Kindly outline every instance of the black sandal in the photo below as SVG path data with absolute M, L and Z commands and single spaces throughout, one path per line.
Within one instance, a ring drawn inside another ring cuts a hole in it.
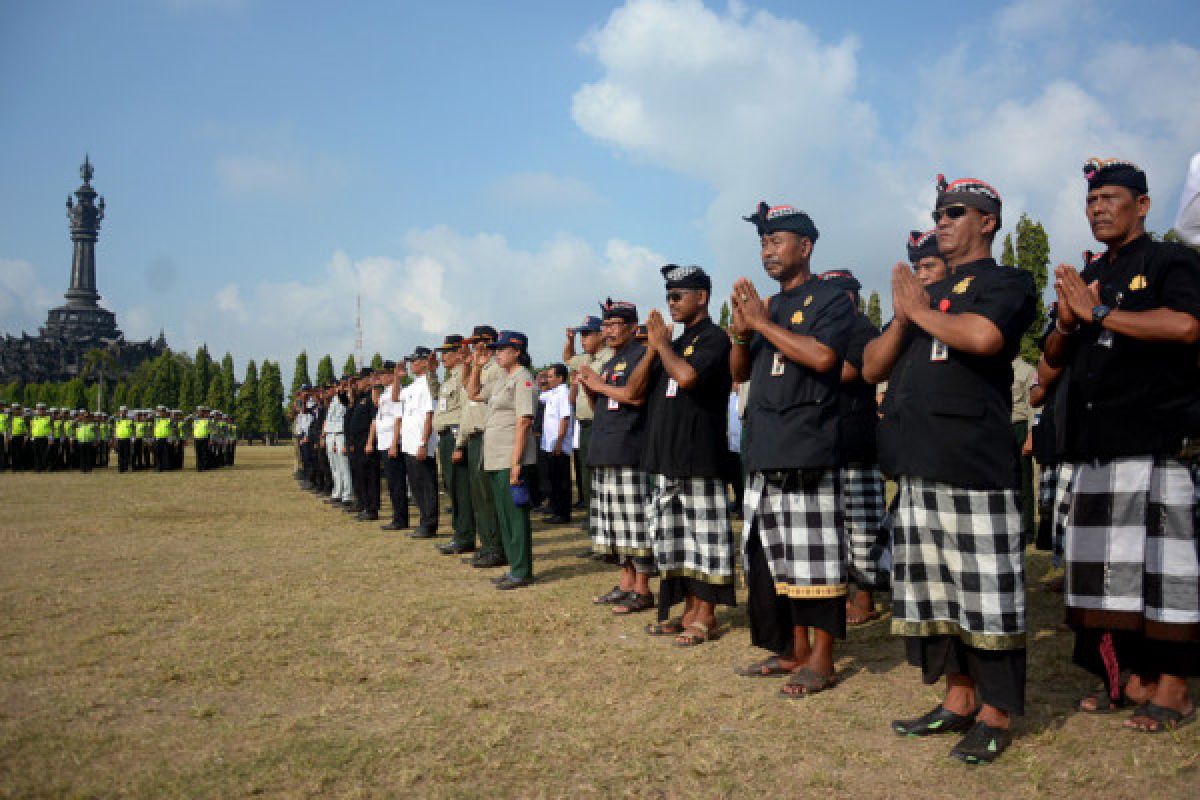
M 1077 705 L 1078 710 L 1083 713 L 1096 714 L 1108 714 L 1129 707 L 1132 703 L 1122 690 L 1115 702 L 1106 689 L 1099 689 L 1081 698 Z M 1095 706 L 1091 709 L 1084 704 L 1089 700 L 1094 700 Z
M 613 587 L 610 591 L 593 599 L 593 604 L 600 605 L 611 605 L 619 603 L 625 599 L 628 593 L 618 585 Z
M 670 621 L 651 623 L 646 625 L 644 631 L 647 635 L 654 636 L 672 636 L 682 633 L 684 629 L 681 620 L 668 620 Z
M 628 592 L 621 602 L 614 604 L 611 612 L 615 615 L 627 615 L 655 608 L 655 600 L 652 593 L 643 594 L 636 592 Z
M 1124 727 L 1137 732 L 1154 734 L 1166 731 L 1175 731 L 1196 720 L 1197 712 L 1195 705 L 1188 711 L 1182 712 L 1147 701 L 1134 708 L 1130 721 L 1135 718 L 1140 717 L 1148 719 L 1156 723 L 1156 727 L 1150 728 L 1129 724 L 1128 720 Z
M 936 734 L 946 733 L 965 732 L 973 726 L 978 710 L 968 715 L 961 715 L 949 711 L 940 705 L 923 715 L 914 719 L 904 720 L 893 720 L 892 725 L 893 731 L 901 736 L 920 737 Z

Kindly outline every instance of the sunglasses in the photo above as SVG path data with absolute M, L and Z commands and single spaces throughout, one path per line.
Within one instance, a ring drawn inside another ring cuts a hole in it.
M 952 220 L 956 220 L 966 215 L 968 210 L 967 206 L 960 204 L 955 204 L 936 209 L 932 213 L 933 222 L 938 223 L 941 219 L 944 215 Z
M 689 290 L 683 290 L 681 291 L 670 291 L 666 293 L 666 300 L 671 303 L 677 303 L 682 301 L 690 292 Z

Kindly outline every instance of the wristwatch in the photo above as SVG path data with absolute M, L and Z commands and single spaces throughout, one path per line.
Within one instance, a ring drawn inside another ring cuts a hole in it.
M 1102 324 L 1103 320 L 1107 317 L 1112 310 L 1109 306 L 1102 304 L 1095 306 L 1092 310 L 1093 322 L 1098 325 Z

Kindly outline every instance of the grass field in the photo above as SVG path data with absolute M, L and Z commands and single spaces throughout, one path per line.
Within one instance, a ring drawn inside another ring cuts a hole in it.
M 917 741 L 898 738 L 887 727 L 894 716 L 927 710 L 939 697 L 907 664 L 885 621 L 853 630 L 839 652 L 840 687 L 801 701 L 780 698 L 777 679 L 738 679 L 731 668 L 753 656 L 742 608 L 725 617 L 728 632 L 717 642 L 684 651 L 639 632 L 651 614 L 622 620 L 589 603 L 614 582 L 610 566 L 575 558 L 584 543 L 575 527 L 535 528 L 537 585 L 514 592 L 495 592 L 482 574 L 420 542 L 354 522 L 295 488 L 289 448 L 240 448 L 237 468 L 208 473 L 0 475 L 0 797 L 808 797 L 1200 797 L 1200 725 L 1157 737 L 1121 731 L 1119 716 L 1087 716 L 1070 710 L 1091 681 L 1069 665 L 1070 635 L 1057 630 L 1060 596 L 1031 590 L 1029 711 L 1013 749 L 995 766 L 970 768 L 946 758 L 952 740 Z M 1043 575 L 1046 560 L 1031 556 L 1030 576 Z

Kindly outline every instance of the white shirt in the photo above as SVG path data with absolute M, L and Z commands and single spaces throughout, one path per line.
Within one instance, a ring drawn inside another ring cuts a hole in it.
M 428 380 L 421 375 L 401 391 L 402 412 L 401 435 L 401 445 L 404 453 L 415 456 L 422 443 L 422 436 L 427 414 L 431 414 L 434 410 L 433 400 L 430 392 Z M 426 450 L 426 457 L 432 457 L 436 452 L 438 437 L 432 426 L 430 436 L 424 443 Z
M 307 431 L 313 416 L 306 411 L 302 411 L 301 413 L 297 414 L 294 421 L 293 434 L 298 437 L 303 437 L 307 435 Z
M 1173 228 L 1186 244 L 1195 249 L 1200 249 L 1200 152 L 1192 157 L 1188 173 L 1182 191 L 1179 211 Z
M 541 441 L 541 450 L 552 453 L 559 438 L 560 420 L 568 419 L 567 435 L 563 437 L 561 453 L 569 455 L 571 451 L 571 437 L 570 420 L 572 416 L 569 394 L 569 390 L 565 383 L 541 393 L 539 399 L 545 406 L 545 411 L 543 417 Z
M 734 390 L 730 393 L 728 412 L 728 428 L 727 432 L 728 444 L 728 450 L 732 452 L 740 452 L 740 444 L 742 425 L 742 419 L 738 416 L 739 395 L 738 391 Z
M 330 402 L 326 415 L 325 426 L 325 432 L 328 434 L 342 434 L 344 431 L 344 424 L 345 408 L 342 404 L 338 396 L 334 395 Z
M 386 453 L 392 445 L 397 420 L 402 416 L 402 406 L 403 390 L 400 399 L 392 400 L 392 389 L 390 385 L 385 387 L 379 398 L 375 420 L 376 450 Z

